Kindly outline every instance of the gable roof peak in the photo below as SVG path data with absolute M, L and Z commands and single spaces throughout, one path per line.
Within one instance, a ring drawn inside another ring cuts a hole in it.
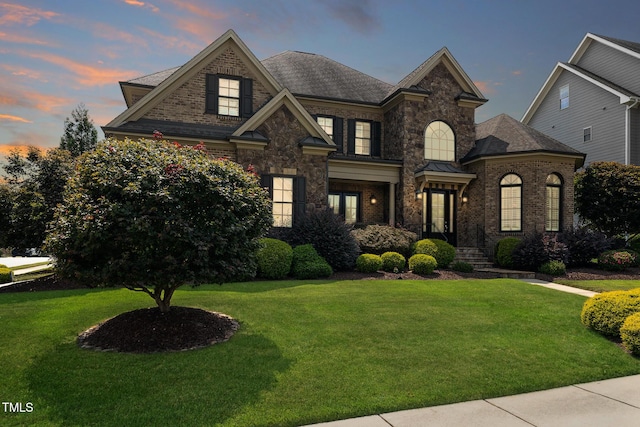
M 484 96 L 469 77 L 454 57 L 445 45 L 406 76 L 392 88 L 387 95 L 391 95 L 399 90 L 406 89 L 417 86 L 438 64 L 443 63 L 463 89 L 463 91 L 476 97 L 486 102 Z

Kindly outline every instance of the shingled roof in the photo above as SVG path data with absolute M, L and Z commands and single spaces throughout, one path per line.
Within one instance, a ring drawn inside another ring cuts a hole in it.
M 476 126 L 476 142 L 471 151 L 460 162 L 467 163 L 475 159 L 483 157 L 511 154 L 544 153 L 564 154 L 576 157 L 576 164 L 579 168 L 584 162 L 584 154 L 528 126 L 505 114 L 501 114 Z
M 633 51 L 637 53 L 640 53 L 640 43 L 624 40 L 610 37 L 601 35 L 593 34 L 596 36 L 627 49 Z
M 149 86 L 154 87 L 158 85 L 167 78 L 180 68 L 180 66 L 165 70 L 139 77 L 126 81 L 126 83 L 140 85 Z
M 281 85 L 289 89 L 293 94 L 379 104 L 393 86 L 326 57 L 321 55 L 294 51 L 286 51 L 261 61 L 264 66 Z

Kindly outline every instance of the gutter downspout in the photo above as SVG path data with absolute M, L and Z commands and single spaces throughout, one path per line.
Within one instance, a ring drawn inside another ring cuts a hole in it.
M 625 165 L 630 165 L 631 149 L 631 109 L 637 107 L 640 103 L 640 99 L 636 98 L 630 98 L 631 104 L 626 104 L 625 119 Z

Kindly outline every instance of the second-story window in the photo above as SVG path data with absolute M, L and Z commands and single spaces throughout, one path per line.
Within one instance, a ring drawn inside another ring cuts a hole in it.
M 560 88 L 560 108 L 561 110 L 565 109 L 569 107 L 569 85 L 565 85 Z
M 355 126 L 355 154 L 364 155 L 371 155 L 371 123 L 367 122 L 356 121 Z
M 434 121 L 427 126 L 424 133 L 424 158 L 430 160 L 455 161 L 455 137 L 453 131 L 449 125 L 442 121 Z
M 211 113 L 223 116 L 248 118 L 253 114 L 253 96 L 252 92 L 253 82 L 250 78 L 212 74 L 208 74 L 206 81 L 206 102 L 205 109 L 207 113 Z
M 218 115 L 240 116 L 240 80 L 228 78 L 218 78 Z
M 317 121 L 321 128 L 326 132 L 329 137 L 333 138 L 334 132 L 334 120 L 332 117 L 328 117 L 318 116 Z

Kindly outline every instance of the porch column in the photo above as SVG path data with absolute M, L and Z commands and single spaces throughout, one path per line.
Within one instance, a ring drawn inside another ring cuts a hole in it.
M 395 226 L 395 184 L 391 182 L 389 184 L 389 225 L 394 226 Z

